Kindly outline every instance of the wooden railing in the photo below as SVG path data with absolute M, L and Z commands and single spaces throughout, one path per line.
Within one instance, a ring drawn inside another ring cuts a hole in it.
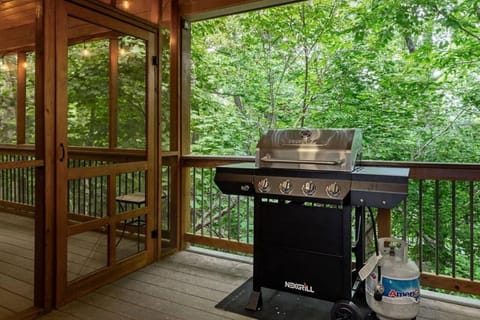
M 35 199 L 35 194 L 34 190 L 35 182 L 35 158 L 33 148 L 27 147 L 15 147 L 3 146 L 0 155 L 0 208 L 4 211 L 26 214 L 33 214 Z
M 33 216 L 35 201 L 35 167 L 16 168 L 20 163 L 34 160 L 34 151 L 33 146 L 0 146 L 0 207 L 1 211 Z M 68 206 L 69 218 L 73 221 L 87 221 L 105 217 L 107 213 L 107 186 L 108 182 L 106 176 L 98 176 L 94 177 L 70 180 L 68 187 Z M 145 152 L 140 150 L 124 149 L 106 149 L 69 147 L 69 168 L 85 168 L 102 166 L 114 163 L 142 161 L 145 159 Z M 121 195 L 145 191 L 145 171 L 134 171 L 120 174 L 116 180 L 116 194 Z M 171 207 L 170 168 L 167 164 L 162 169 L 162 213 L 162 230 L 168 235 L 171 228 Z M 121 209 L 118 202 L 116 211 L 132 210 L 137 205 L 129 204 L 123 204 Z
M 480 294 L 480 240 L 480 165 L 470 164 L 450 164 L 399 162 L 361 161 L 361 166 L 385 166 L 410 168 L 408 199 L 398 207 L 392 210 L 381 210 L 377 215 L 381 232 L 408 240 L 410 257 L 415 260 L 421 269 L 423 286 L 471 294 Z M 188 211 L 189 231 L 183 236 L 188 242 L 226 250 L 247 253 L 252 253 L 253 221 L 253 202 L 251 197 L 223 195 L 213 182 L 216 165 L 255 161 L 252 157 L 241 158 L 217 157 L 183 157 L 182 166 L 189 169 L 189 180 L 191 184 L 190 205 Z
M 422 286 L 480 295 L 480 164 L 449 164 L 397 162 L 362 161 L 361 166 L 389 166 L 410 168 L 409 194 L 407 201 L 391 211 L 383 211 L 377 215 L 380 230 L 407 240 L 409 245 L 409 254 L 418 264 L 422 272 Z M 213 181 L 216 166 L 225 164 L 254 161 L 253 157 L 183 157 L 178 165 L 186 172 L 183 190 L 188 190 L 184 196 L 184 220 L 187 229 L 183 237 L 185 241 L 214 248 L 249 254 L 253 253 L 253 201 L 251 197 L 223 195 Z M 4 167 L 0 171 L 0 209 L 34 213 L 34 168 L 9 168 L 8 163 L 34 160 L 32 151 L 24 148 L 0 150 L 0 158 Z M 105 181 L 100 177 L 89 181 L 72 181 L 69 187 L 69 211 L 73 218 L 78 219 L 82 216 L 87 219 L 105 215 L 104 202 L 106 198 Z M 103 163 L 134 161 L 145 157 L 141 152 L 124 150 L 106 152 L 93 149 L 69 149 L 70 167 L 97 166 Z M 172 227 L 170 219 L 172 211 L 182 207 L 174 194 L 172 168 L 176 166 L 172 159 L 164 162 L 162 169 L 162 224 L 166 232 Z M 144 183 L 144 172 L 127 173 L 118 179 L 118 194 L 141 190 Z

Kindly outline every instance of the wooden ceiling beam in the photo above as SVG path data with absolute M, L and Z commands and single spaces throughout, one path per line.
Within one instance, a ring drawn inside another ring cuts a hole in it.
M 237 13 L 244 12 L 280 5 L 303 1 L 305 0 L 211 0 L 207 1 L 203 0 L 179 0 L 180 11 L 180 15 L 190 21 L 197 21 Z

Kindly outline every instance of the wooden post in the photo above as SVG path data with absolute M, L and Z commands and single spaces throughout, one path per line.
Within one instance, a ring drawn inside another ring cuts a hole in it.
M 390 237 L 391 235 L 391 210 L 389 209 L 379 208 L 378 211 L 377 221 L 378 231 L 378 238 L 386 237 Z

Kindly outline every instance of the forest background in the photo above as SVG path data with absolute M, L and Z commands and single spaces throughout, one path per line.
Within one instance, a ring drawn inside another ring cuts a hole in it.
M 397 1 L 371 1 L 316 0 L 195 23 L 192 24 L 192 152 L 203 154 L 254 155 L 256 141 L 265 129 L 294 127 L 329 128 L 354 127 L 363 131 L 363 159 L 448 162 L 478 162 L 480 154 L 479 138 L 480 118 L 479 108 L 480 98 L 480 16 L 479 1 L 429 0 Z

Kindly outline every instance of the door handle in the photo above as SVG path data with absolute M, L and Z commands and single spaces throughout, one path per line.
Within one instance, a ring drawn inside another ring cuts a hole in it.
M 61 155 L 59 160 L 61 161 L 59 162 L 63 162 L 65 158 L 65 147 L 63 143 L 60 143 Z

